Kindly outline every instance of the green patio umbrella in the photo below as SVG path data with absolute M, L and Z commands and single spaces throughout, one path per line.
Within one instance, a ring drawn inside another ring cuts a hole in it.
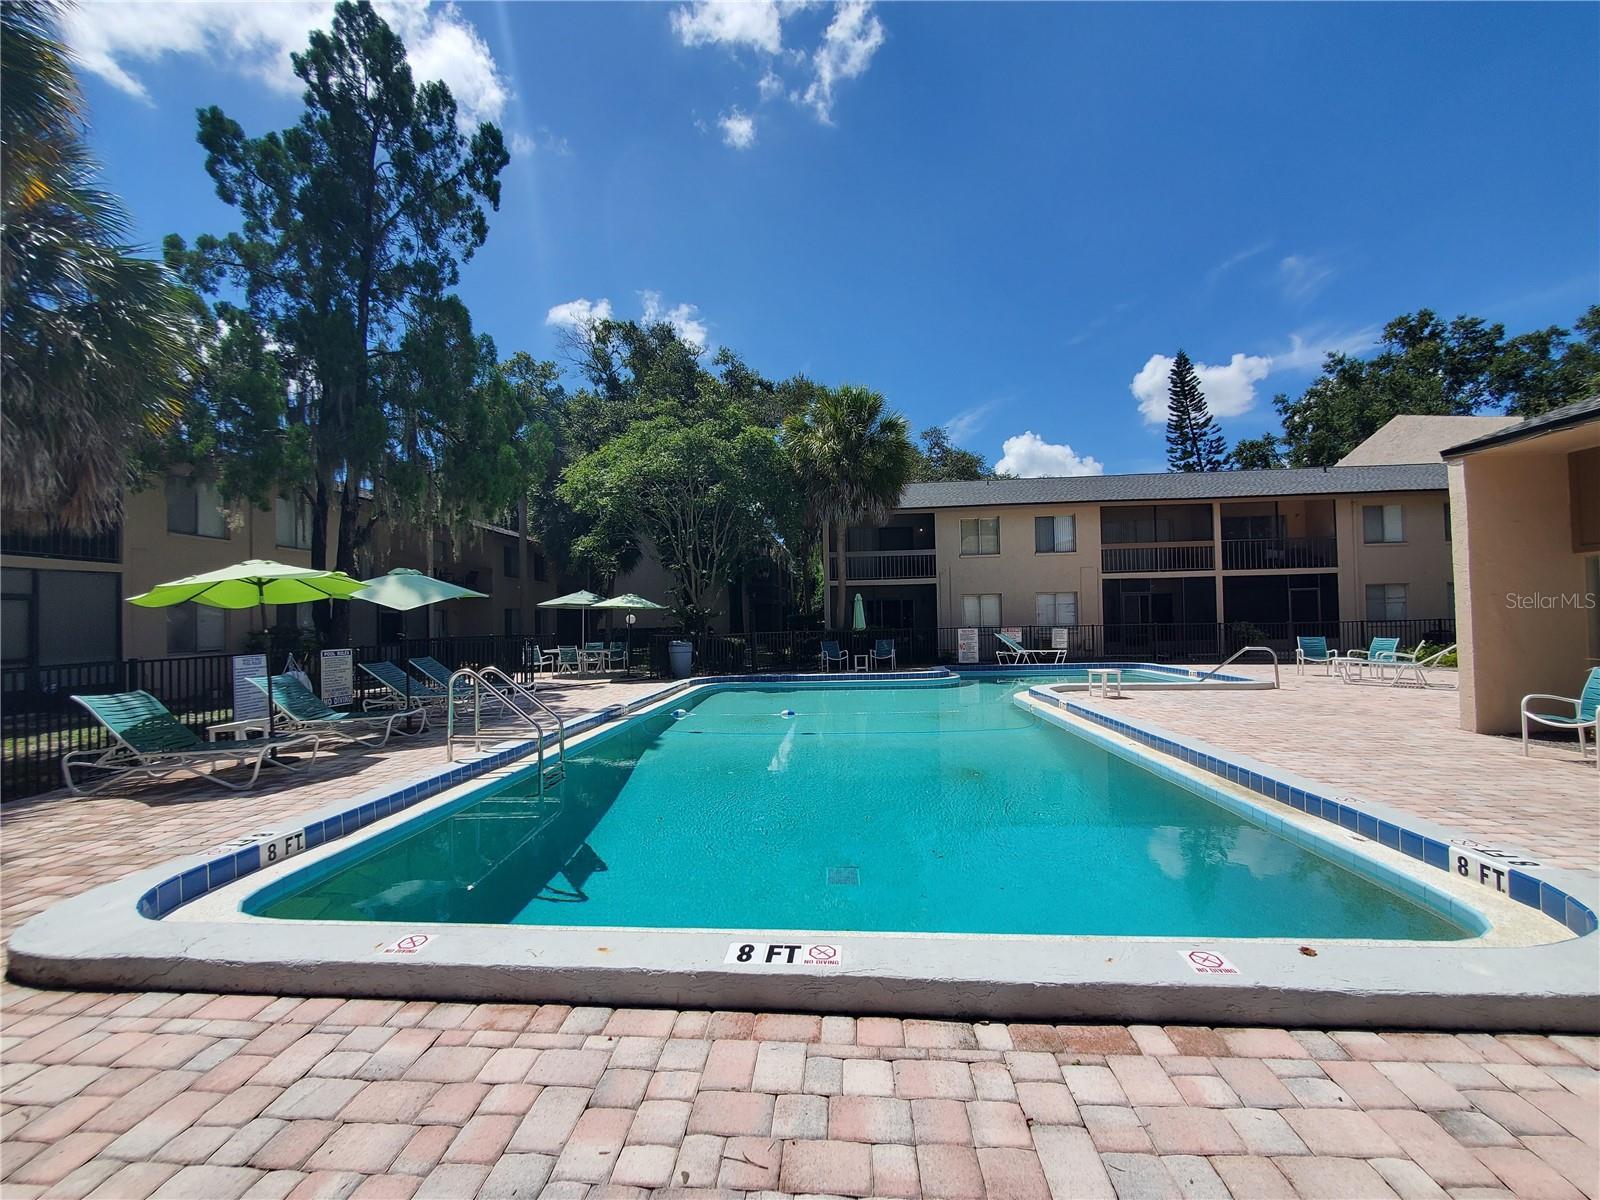
M 536 607 L 552 609 L 573 609 L 582 610 L 582 641 L 586 642 L 586 624 L 587 610 L 601 603 L 601 598 L 595 594 L 586 590 L 581 590 L 539 603 Z
M 855 596 L 853 610 L 852 630 L 857 632 L 864 631 L 867 626 L 862 595 L 858 592 Z
M 590 607 L 596 610 L 656 611 L 665 611 L 667 606 L 652 601 L 632 593 L 595 602 Z
M 486 594 L 435 578 L 414 569 L 401 567 L 393 569 L 386 574 L 366 581 L 350 598 L 367 601 L 396 611 L 407 611 L 445 601 L 463 598 L 488 598 Z
M 289 565 L 269 560 L 248 560 L 234 565 L 160 584 L 144 593 L 127 598 L 129 603 L 148 608 L 167 607 L 189 602 L 225 609 L 244 609 L 261 605 L 263 630 L 265 626 L 265 604 L 286 605 L 334 599 L 347 600 L 365 585 L 344 573 Z M 269 662 L 267 676 L 268 736 L 275 731 L 275 712 L 271 692 L 272 673 Z

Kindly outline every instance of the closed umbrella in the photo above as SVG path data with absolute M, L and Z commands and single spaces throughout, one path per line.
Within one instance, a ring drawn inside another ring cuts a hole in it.
M 268 560 L 248 560 L 231 566 L 174 580 L 127 599 L 129 603 L 148 608 L 167 607 L 189 602 L 225 609 L 244 609 L 261 605 L 263 626 L 265 630 L 265 604 L 286 605 L 333 599 L 348 600 L 365 585 L 344 573 L 290 565 Z M 276 725 L 271 690 L 272 671 L 269 663 L 267 672 L 268 732 L 270 737 Z
M 864 631 L 867 626 L 862 595 L 858 592 L 854 597 L 852 630 L 857 632 Z

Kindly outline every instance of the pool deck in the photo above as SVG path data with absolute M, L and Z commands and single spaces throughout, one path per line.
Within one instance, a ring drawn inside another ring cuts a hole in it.
M 285 995 L 42 992 L 8 983 L 0 993 L 0 1196 L 282 1196 L 603 1197 L 799 1194 L 962 1197 L 1303 1196 L 1600 1197 L 1600 1039 L 1586 1036 L 999 1023 L 308 997 Z M 1091 703 L 1123 720 L 1147 720 L 1568 866 L 1593 871 L 1600 856 L 1600 783 L 1571 743 L 1540 745 L 1526 762 L 1515 740 L 1474 737 L 1455 729 L 1455 694 L 1359 686 L 1287 673 L 1281 692 L 1153 693 Z M 0 933 L 61 898 L 440 763 L 438 735 L 373 751 L 347 751 L 240 796 L 200 784 L 166 785 L 88 800 L 55 794 L 5 805 Z M 595 683 L 562 688 L 564 716 L 644 695 L 657 685 Z

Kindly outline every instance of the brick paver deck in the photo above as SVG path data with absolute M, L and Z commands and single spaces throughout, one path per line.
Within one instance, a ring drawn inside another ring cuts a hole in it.
M 1600 1040 L 1592 1037 L 1134 1026 L 1015 1025 L 884 1018 L 266 996 L 66 993 L 6 986 L 0 993 L 0 1197 L 539 1197 L 580 1200 L 650 1196 L 1123 1197 L 1600 1197 Z M 1345 690 L 1289 679 L 1282 693 L 1187 697 L 1144 696 L 1114 705 L 1205 736 L 1376 799 L 1383 799 L 1593 867 L 1594 772 L 1542 749 L 1534 763 L 1504 763 L 1517 748 L 1449 733 L 1444 696 Z M 4 931 L 55 899 L 439 761 L 436 740 L 353 754 L 245 797 L 189 785 L 89 801 L 49 797 L 5 807 Z M 569 713 L 616 699 L 596 685 L 567 691 Z M 1516 787 L 1497 798 L 1485 772 Z

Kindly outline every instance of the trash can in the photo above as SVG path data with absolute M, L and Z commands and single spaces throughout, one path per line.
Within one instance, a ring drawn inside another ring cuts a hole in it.
M 684 640 L 675 640 L 669 643 L 668 649 L 671 674 L 675 678 L 681 679 L 689 677 L 691 670 L 693 646 L 691 642 Z

